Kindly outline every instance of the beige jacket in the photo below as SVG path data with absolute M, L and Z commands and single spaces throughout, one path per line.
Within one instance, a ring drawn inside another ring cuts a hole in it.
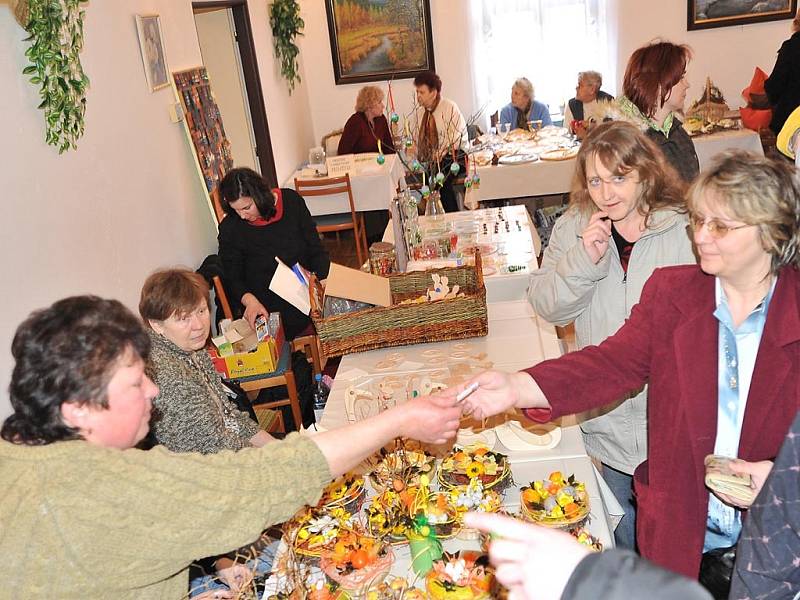
M 528 298 L 537 314 L 555 325 L 565 325 L 574 321 L 578 348 L 598 344 L 617 331 L 639 299 L 643 286 L 655 268 L 670 265 L 696 263 L 687 229 L 687 215 L 666 209 L 652 215 L 650 226 L 633 248 L 627 274 L 623 271 L 615 244 L 610 242 L 608 251 L 598 264 L 593 264 L 578 237 L 588 223 L 589 217 L 572 208 L 556 221 L 549 244 L 544 253 L 541 267 L 531 275 Z M 646 387 L 627 402 L 621 401 L 594 413 L 581 415 L 581 424 L 588 453 L 614 468 L 629 474 L 647 457 Z

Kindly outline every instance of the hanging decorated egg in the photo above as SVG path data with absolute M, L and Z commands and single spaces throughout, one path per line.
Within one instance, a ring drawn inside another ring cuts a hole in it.
M 450 167 L 450 169 L 451 173 L 455 175 L 456 174 L 460 171 L 460 166 L 457 162 L 453 162 Z
M 376 159 L 378 164 L 382 166 L 385 162 L 385 157 L 383 154 L 379 154 Z
M 423 197 L 426 197 L 430 195 L 431 191 L 428 185 L 423 185 L 420 190 L 421 193 Z
M 405 141 L 405 146 L 411 148 L 409 147 L 413 146 L 413 141 L 411 138 L 407 138 Z
M 440 185 L 444 182 L 445 178 L 445 174 L 440 171 L 435 176 L 435 181 Z
M 472 180 L 469 176 L 467 179 L 466 177 L 464 184 L 466 188 L 470 188 L 472 185 Z
M 422 166 L 420 162 L 416 159 L 412 161 L 411 167 L 412 171 L 417 172 L 418 172 L 422 170 Z
M 396 112 L 392 112 L 390 118 L 392 123 L 396 123 L 395 124 L 399 122 L 399 116 Z

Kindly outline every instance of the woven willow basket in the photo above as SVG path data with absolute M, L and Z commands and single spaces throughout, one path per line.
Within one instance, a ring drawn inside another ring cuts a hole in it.
M 486 294 L 482 272 L 480 254 L 476 251 L 475 266 L 452 267 L 388 275 L 393 305 L 389 307 L 377 307 L 351 313 L 326 317 L 322 316 L 322 289 L 316 278 L 312 277 L 311 290 L 311 314 L 319 339 L 321 351 L 327 358 L 387 347 L 484 336 L 488 333 Z M 433 284 L 431 275 L 435 273 L 447 277 L 450 288 L 457 284 L 465 296 L 431 302 L 396 304 L 407 299 L 414 299 L 424 295 Z
M 24 28 L 27 26 L 30 16 L 30 12 L 28 0 L 10 0 L 10 7 L 18 23 Z

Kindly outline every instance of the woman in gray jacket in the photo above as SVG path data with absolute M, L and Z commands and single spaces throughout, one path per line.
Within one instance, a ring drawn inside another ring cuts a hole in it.
M 585 140 L 578 155 L 569 209 L 556 223 L 540 269 L 532 274 L 528 295 L 531 303 L 538 315 L 556 325 L 565 325 L 574 321 L 578 348 L 597 344 L 617 331 L 639 299 L 642 288 L 656 267 L 696 262 L 687 228 L 688 221 L 684 203 L 682 181 L 653 143 L 631 123 L 616 121 L 601 124 L 592 130 Z M 631 500 L 632 472 L 647 456 L 646 423 L 646 389 L 601 411 L 582 415 L 581 426 L 588 454 L 602 464 L 604 477 L 625 509 L 625 514 L 615 533 L 617 545 L 628 549 L 635 546 L 635 510 Z

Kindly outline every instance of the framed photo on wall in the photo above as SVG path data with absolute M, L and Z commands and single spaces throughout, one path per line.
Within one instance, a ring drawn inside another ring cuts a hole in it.
M 687 30 L 694 30 L 721 27 L 788 19 L 793 19 L 797 11 L 798 0 L 688 0 L 688 11 Z
M 136 21 L 137 31 L 146 79 L 149 88 L 152 92 L 170 85 L 159 16 L 155 15 L 136 15 Z
M 435 69 L 431 29 L 430 0 L 325 0 L 335 80 L 337 85 L 342 84 L 414 77 L 421 72 Z

